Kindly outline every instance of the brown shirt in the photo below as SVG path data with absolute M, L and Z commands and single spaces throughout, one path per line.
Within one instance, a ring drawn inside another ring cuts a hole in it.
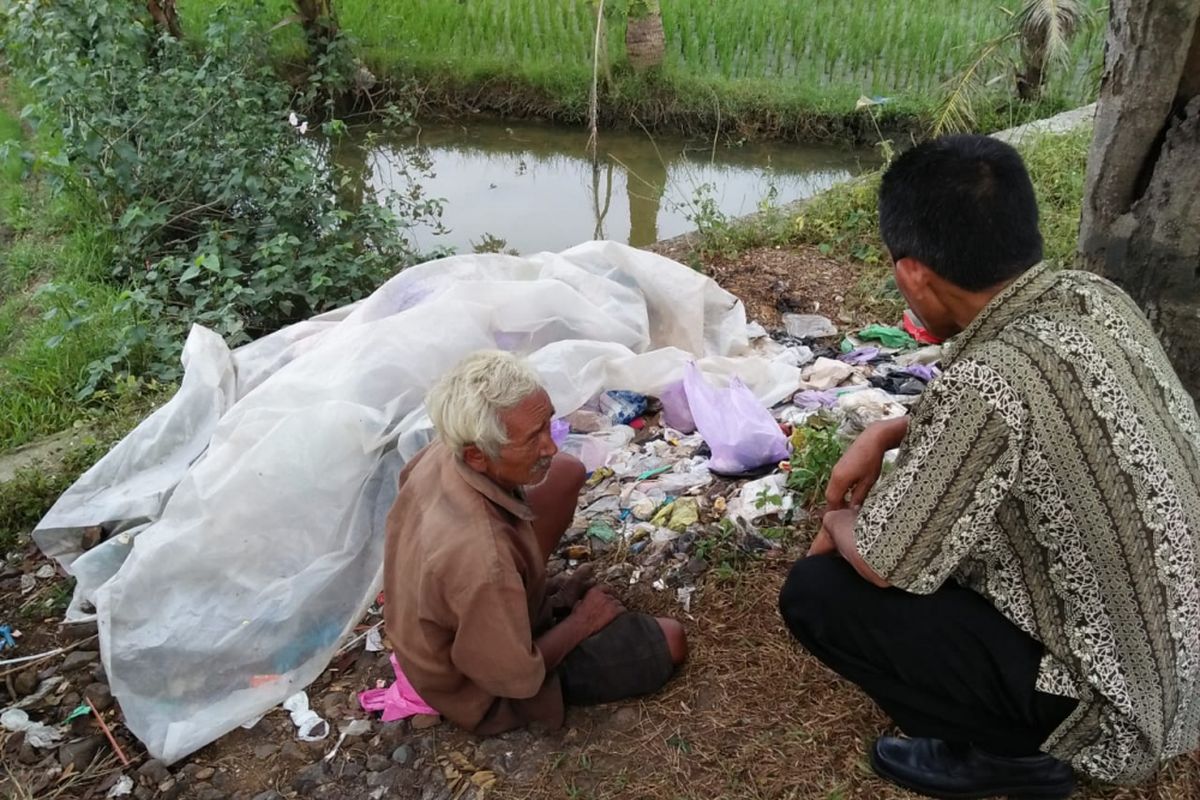
M 468 467 L 437 441 L 415 455 L 399 476 L 399 494 L 387 520 L 384 571 L 386 628 L 402 670 L 423 700 L 457 725 L 479 733 L 497 733 L 536 720 L 557 728 L 564 716 L 561 690 L 556 675 L 547 673 L 533 637 L 545 595 L 545 563 L 531 525 L 532 512 L 522 500 Z

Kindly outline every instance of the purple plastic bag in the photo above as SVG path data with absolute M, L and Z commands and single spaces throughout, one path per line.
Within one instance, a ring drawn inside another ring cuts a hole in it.
M 660 399 L 663 409 L 662 421 L 669 427 L 684 434 L 690 434 L 696 430 L 696 425 L 692 415 L 682 380 L 667 387 L 661 394 Z
M 551 436 L 556 446 L 561 447 L 566 440 L 570 432 L 570 424 L 564 419 L 553 419 L 551 423 Z
M 832 409 L 837 405 L 838 392 L 831 390 L 820 391 L 815 390 L 803 390 L 795 394 L 792 401 L 797 408 L 807 411 L 819 410 L 823 408 Z
M 691 412 L 697 428 L 710 448 L 712 454 L 708 466 L 713 472 L 730 475 L 751 471 L 766 464 L 781 461 L 789 456 L 788 440 L 770 413 L 738 377 L 733 378 L 728 389 L 718 389 L 708 384 L 694 363 L 689 363 L 685 369 L 683 384 Z
M 867 346 L 858 348 L 850 352 L 838 356 L 838 360 L 853 365 L 862 365 L 867 364 L 878 358 L 881 350 L 877 347 Z

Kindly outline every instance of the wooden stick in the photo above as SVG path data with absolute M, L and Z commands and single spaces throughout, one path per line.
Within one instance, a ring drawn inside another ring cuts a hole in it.
M 597 19 L 593 59 L 593 79 L 590 91 L 589 104 L 589 136 L 587 144 L 587 149 L 592 161 L 594 172 L 598 166 L 598 82 L 601 35 L 603 29 L 605 0 L 598 0 L 596 7 L 596 19 Z
M 114 751 L 124 766 L 128 767 L 131 763 L 123 752 L 109 728 L 103 719 L 101 714 L 95 707 L 90 699 L 85 697 L 85 701 L 93 713 L 104 734 L 108 739 Z

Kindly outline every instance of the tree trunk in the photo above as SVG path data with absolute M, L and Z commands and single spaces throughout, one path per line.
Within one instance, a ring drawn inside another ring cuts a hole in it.
M 1112 0 L 1104 72 L 1088 164 L 1080 236 L 1080 264 L 1118 283 L 1139 303 L 1153 324 L 1185 387 L 1195 397 L 1200 397 L 1200 53 L 1200 0 Z
M 658 0 L 638 0 L 631 2 L 626 29 L 626 48 L 628 59 L 635 70 L 641 71 L 660 66 L 663 62 L 665 50 L 665 35 Z
M 147 9 L 157 24 L 168 31 L 170 35 L 176 39 L 183 39 L 183 34 L 176 8 L 175 0 L 147 0 Z
M 298 18 L 305 32 L 311 59 L 315 63 L 325 54 L 338 33 L 338 26 L 332 0 L 294 0 Z
M 1019 98 L 1024 101 L 1033 101 L 1040 97 L 1044 83 L 1048 56 L 1048 50 L 1045 32 L 1040 31 L 1031 36 L 1023 36 L 1021 44 L 1023 68 L 1016 76 L 1017 89 Z

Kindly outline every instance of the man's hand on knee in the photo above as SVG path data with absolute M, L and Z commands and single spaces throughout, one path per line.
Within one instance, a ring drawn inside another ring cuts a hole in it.
M 811 544 L 807 552 L 806 556 L 817 556 L 836 553 L 837 549 L 834 541 L 828 530 L 822 525 L 817 535 Z
M 600 631 L 626 610 L 620 600 L 614 595 L 609 587 L 604 585 L 596 585 L 588 589 L 582 600 L 577 604 L 568 619 L 578 618 L 579 624 L 592 635 Z
M 583 564 L 568 575 L 564 574 L 557 575 L 547 583 L 547 595 L 550 599 L 551 609 L 571 609 L 579 602 L 594 582 L 594 567 L 590 564 Z

